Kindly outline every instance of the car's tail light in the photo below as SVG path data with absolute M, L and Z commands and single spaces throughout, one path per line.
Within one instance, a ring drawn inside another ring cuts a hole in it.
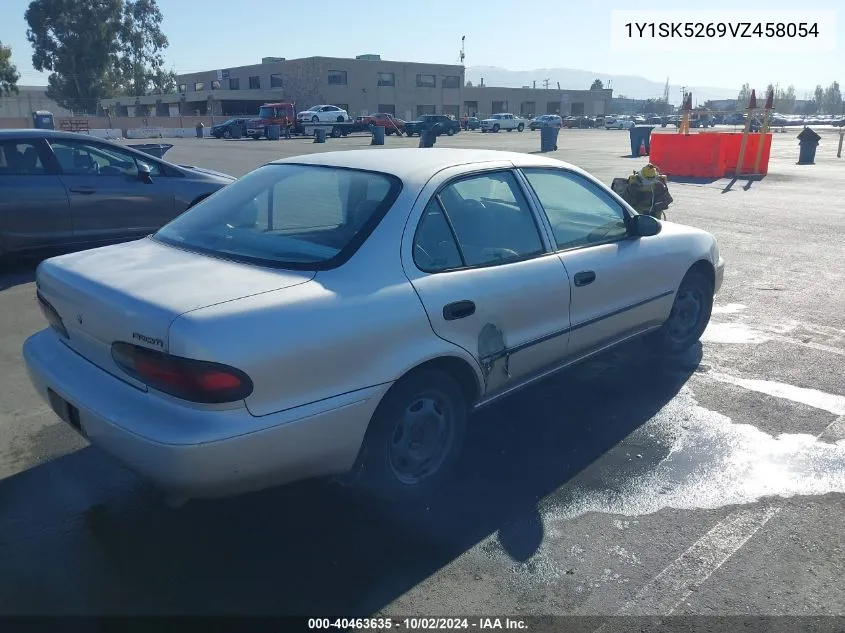
M 39 291 L 36 295 L 42 313 L 50 326 L 60 334 L 63 338 L 69 338 L 69 335 L 58 312 L 43 296 Z
M 244 372 L 223 364 L 180 357 L 123 342 L 114 342 L 112 346 L 112 358 L 126 373 L 152 388 L 185 400 L 200 403 L 226 403 L 244 399 L 252 393 L 253 385 L 251 380 Z

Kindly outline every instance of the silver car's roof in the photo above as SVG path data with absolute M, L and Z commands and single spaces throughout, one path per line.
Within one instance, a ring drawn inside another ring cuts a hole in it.
M 326 152 L 296 156 L 273 161 L 274 164 L 297 163 L 360 169 L 379 172 L 394 175 L 405 182 L 427 180 L 441 170 L 452 167 L 461 166 L 471 167 L 485 163 L 507 161 L 517 167 L 540 166 L 565 167 L 583 173 L 580 169 L 562 161 L 535 155 L 513 152 L 490 150 L 446 148 L 397 148 L 395 149 L 372 150 L 368 149 Z

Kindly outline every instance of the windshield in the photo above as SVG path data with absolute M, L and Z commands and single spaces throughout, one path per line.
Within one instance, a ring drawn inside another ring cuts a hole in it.
M 402 187 L 399 180 L 384 174 L 339 168 L 289 164 L 271 165 L 253 171 L 194 207 L 159 230 L 154 238 L 165 243 L 190 250 L 245 262 L 286 268 L 313 269 L 330 268 L 340 264 L 353 254 L 392 204 Z
M 275 117 L 275 112 L 273 107 L 262 106 L 260 107 L 258 117 L 264 119 L 271 119 Z

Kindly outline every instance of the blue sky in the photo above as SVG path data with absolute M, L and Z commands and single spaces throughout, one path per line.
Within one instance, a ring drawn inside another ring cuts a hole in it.
M 720 53 L 626 54 L 610 50 L 610 11 L 614 9 L 641 9 L 643 5 L 620 2 L 515 2 L 511 0 L 487 0 L 465 3 L 442 0 L 395 0 L 391 2 L 350 2 L 346 0 L 320 0 L 276 3 L 263 0 L 157 0 L 164 16 L 163 28 L 171 43 L 166 53 L 168 66 L 180 73 L 258 63 L 262 56 L 299 57 L 316 55 L 350 57 L 364 53 L 380 53 L 384 59 L 457 63 L 461 36 L 466 35 L 466 66 L 489 65 L 515 70 L 557 67 L 579 68 L 609 74 L 639 75 L 662 83 L 668 75 L 673 83 L 729 88 L 738 87 L 746 81 L 759 86 L 773 80 L 783 86 L 792 84 L 801 89 L 837 80 L 845 84 L 845 9 L 840 10 L 836 24 L 837 51 L 821 53 L 762 53 L 743 55 Z M 0 39 L 11 48 L 23 85 L 46 84 L 46 75 L 33 71 L 24 15 L 29 0 L 1 0 L 0 5 Z M 761 22 L 775 9 L 836 10 L 841 0 L 796 2 L 750 0 L 746 3 L 711 0 L 705 3 L 660 1 L 660 9 L 758 9 Z M 309 5 L 326 18 L 320 21 L 309 16 Z M 304 8 L 298 19 L 297 7 Z M 273 17 L 272 6 L 279 8 Z

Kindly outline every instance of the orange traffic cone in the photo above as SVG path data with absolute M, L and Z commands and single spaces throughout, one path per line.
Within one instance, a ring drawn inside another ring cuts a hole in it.
M 646 156 L 647 152 L 644 140 L 642 138 L 639 150 L 639 156 Z

